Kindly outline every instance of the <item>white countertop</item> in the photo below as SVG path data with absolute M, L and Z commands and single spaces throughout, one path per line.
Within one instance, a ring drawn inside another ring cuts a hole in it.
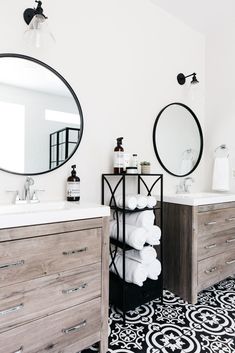
M 235 201 L 235 194 L 226 193 L 212 192 L 197 192 L 199 193 L 175 194 L 170 194 L 164 193 L 163 197 L 163 201 L 166 202 L 185 205 L 194 206 L 205 205 L 209 204 L 222 203 Z
M 0 205 L 0 229 L 41 224 L 51 223 L 75 220 L 104 217 L 110 215 L 110 209 L 108 206 L 104 206 L 97 204 L 89 204 L 77 202 L 57 201 L 59 202 L 45 202 L 34 204 L 22 204 Z

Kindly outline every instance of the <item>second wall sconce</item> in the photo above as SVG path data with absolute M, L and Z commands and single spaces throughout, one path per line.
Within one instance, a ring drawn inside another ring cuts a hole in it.
M 196 84 L 200 82 L 197 80 L 196 73 L 191 73 L 193 74 L 187 75 L 186 76 L 182 73 L 179 73 L 177 76 L 177 80 L 180 85 L 181 85 L 185 84 L 186 80 L 186 78 L 191 77 L 192 77 L 191 84 Z

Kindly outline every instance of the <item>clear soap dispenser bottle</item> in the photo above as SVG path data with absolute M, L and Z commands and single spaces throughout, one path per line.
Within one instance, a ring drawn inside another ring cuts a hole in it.
M 76 174 L 76 165 L 72 165 L 72 170 L 71 175 L 67 180 L 67 201 L 79 201 L 80 199 L 80 179 Z

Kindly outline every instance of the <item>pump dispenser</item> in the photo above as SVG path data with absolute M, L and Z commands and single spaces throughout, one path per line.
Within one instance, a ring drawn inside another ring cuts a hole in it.
M 80 199 L 80 179 L 77 175 L 76 177 L 76 165 L 72 165 L 72 170 L 71 175 L 67 180 L 67 201 L 79 201 Z
M 124 170 L 124 148 L 122 147 L 122 143 L 123 137 L 119 137 L 118 139 L 117 137 L 117 145 L 114 150 L 114 174 L 122 174 Z

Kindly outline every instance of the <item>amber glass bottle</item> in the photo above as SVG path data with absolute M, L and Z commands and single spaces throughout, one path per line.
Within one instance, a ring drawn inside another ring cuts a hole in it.
M 79 201 L 80 199 L 80 179 L 76 174 L 76 165 L 72 165 L 72 170 L 71 175 L 67 180 L 67 201 Z
M 118 139 L 117 137 L 117 145 L 114 150 L 114 174 L 122 174 L 124 170 L 124 148 L 122 147 L 122 143 L 123 137 L 119 137 Z

